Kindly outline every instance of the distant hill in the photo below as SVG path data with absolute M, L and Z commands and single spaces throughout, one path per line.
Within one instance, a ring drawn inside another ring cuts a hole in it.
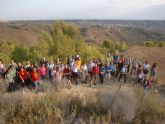
M 101 43 L 104 39 L 109 39 L 113 41 L 124 41 L 130 44 L 138 43 L 142 43 L 147 40 L 158 41 L 165 41 L 165 21 L 139 21 L 123 20 L 125 21 L 119 20 L 66 20 L 64 21 L 69 22 L 76 23 L 80 28 L 81 33 L 87 43 L 88 42 Z M 38 34 L 43 30 L 48 30 L 48 25 L 53 24 L 54 20 L 47 20 L 41 21 L 43 20 L 40 20 L 36 21 L 20 21 L 4 22 L 0 22 L 0 40 L 6 40 L 8 41 L 17 40 L 26 44 L 30 46 L 37 42 Z

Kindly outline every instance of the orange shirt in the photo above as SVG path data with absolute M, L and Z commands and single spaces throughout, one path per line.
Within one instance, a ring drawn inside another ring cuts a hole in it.
M 39 74 L 38 73 L 33 71 L 32 73 L 31 71 L 30 78 L 33 82 L 40 80 L 39 79 Z
M 19 77 L 23 80 L 25 80 L 27 77 L 27 71 L 25 70 L 20 70 L 18 73 Z

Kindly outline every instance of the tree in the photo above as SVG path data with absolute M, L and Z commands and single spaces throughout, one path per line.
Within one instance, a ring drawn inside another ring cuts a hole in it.
M 18 46 L 16 47 L 15 47 L 14 51 L 12 53 L 12 57 L 10 58 L 14 59 L 17 63 L 19 62 L 23 62 L 29 60 L 30 58 L 29 54 L 28 49 L 25 48 L 20 46 L 21 47 Z

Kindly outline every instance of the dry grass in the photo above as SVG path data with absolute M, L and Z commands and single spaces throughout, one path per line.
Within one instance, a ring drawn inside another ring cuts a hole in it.
M 133 88 L 128 85 L 123 85 L 118 94 L 116 94 L 116 90 L 120 84 L 114 84 L 111 86 L 101 86 L 89 87 L 85 85 L 73 86 L 71 90 L 67 89 L 63 89 L 55 90 L 51 85 L 46 82 L 43 82 L 43 89 L 45 91 L 38 94 L 30 93 L 32 92 L 23 93 L 19 91 L 15 93 L 1 93 L 0 98 L 0 123 L 17 124 L 55 124 L 53 123 L 62 124 L 91 124 L 95 123 L 99 124 L 120 123 L 144 123 L 148 124 L 157 123 L 157 122 L 161 123 L 165 122 L 165 112 L 164 107 L 159 96 L 152 92 L 148 92 L 148 95 L 144 94 L 142 88 L 134 86 Z

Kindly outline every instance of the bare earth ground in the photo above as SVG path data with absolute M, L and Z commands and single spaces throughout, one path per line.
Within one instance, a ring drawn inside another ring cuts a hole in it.
M 137 58 L 142 64 L 146 61 L 148 61 L 151 67 L 152 65 L 152 64 L 156 62 L 158 66 L 158 83 L 161 85 L 165 85 L 165 48 L 155 47 L 151 47 L 135 46 L 137 47 L 132 47 L 124 53 L 126 56 L 130 56 L 132 58 Z

